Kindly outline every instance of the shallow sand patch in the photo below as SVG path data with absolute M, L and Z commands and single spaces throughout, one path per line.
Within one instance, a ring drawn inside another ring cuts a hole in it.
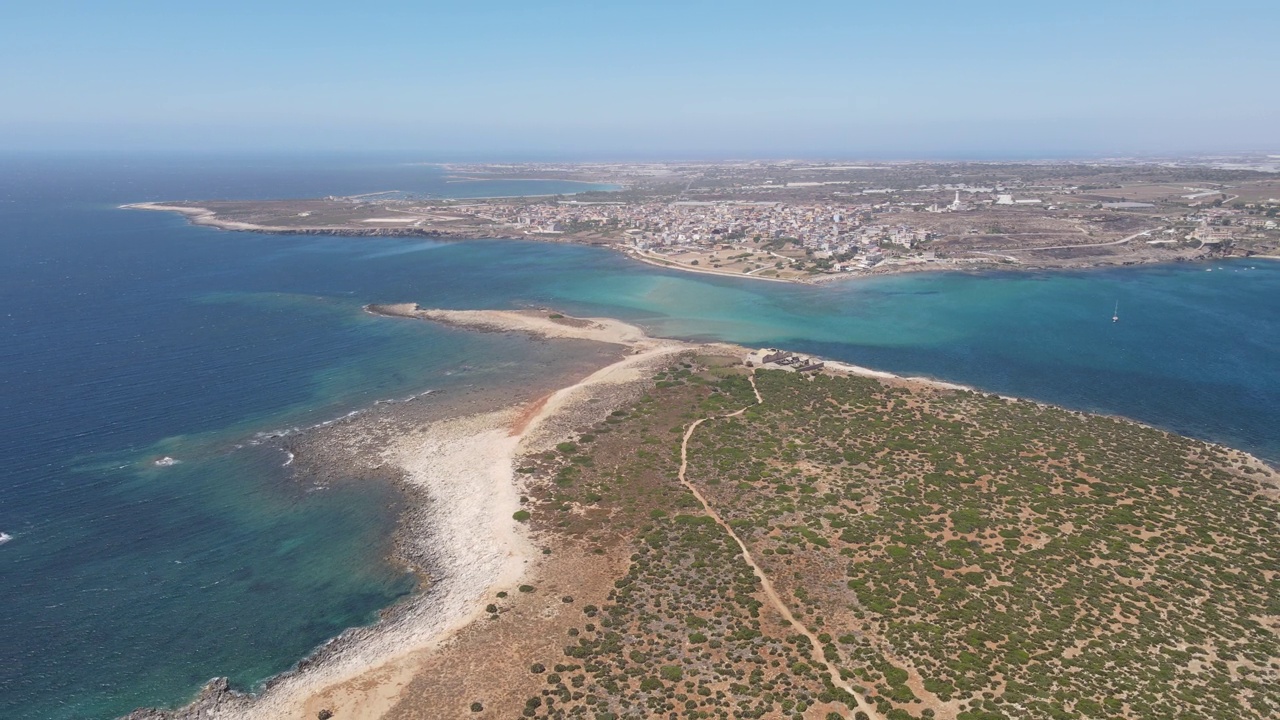
M 373 627 L 352 629 L 334 641 L 341 647 L 299 670 L 277 677 L 259 697 L 223 705 L 202 717 L 233 718 L 314 718 L 319 709 L 343 707 L 342 717 L 378 717 L 397 701 L 399 690 L 413 677 L 423 652 L 432 650 L 483 613 L 483 599 L 502 589 L 514 591 L 536 551 L 512 516 L 519 507 L 519 493 L 512 480 L 512 464 L 519 438 L 508 431 L 516 412 L 515 408 L 432 423 L 403 435 L 382 453 L 383 462 L 401 468 L 406 485 L 423 493 L 426 501 L 403 538 L 408 555 L 431 558 L 432 581 L 424 591 L 397 606 Z
M 573 318 L 548 310 L 458 310 L 424 309 L 413 303 L 383 305 L 370 305 L 365 308 L 371 313 L 389 316 L 417 318 L 470 329 L 501 332 L 520 332 L 544 338 L 571 338 L 622 345 L 635 345 L 650 340 L 640 328 L 611 318 Z M 650 341 L 656 343 L 669 344 L 677 341 Z
M 440 649 L 485 615 L 485 604 L 503 589 L 515 596 L 519 583 L 538 583 L 557 576 L 540 573 L 547 561 L 512 515 L 521 508 L 520 489 L 514 470 L 519 454 L 550 448 L 582 424 L 599 420 L 632 396 L 649 376 L 648 369 L 693 346 L 675 341 L 648 340 L 638 328 L 615 321 L 543 317 L 544 313 L 488 311 L 435 311 L 430 314 L 460 326 L 609 342 L 633 347 L 633 353 L 531 403 L 435 422 L 401 431 L 376 457 L 383 466 L 400 470 L 404 485 L 424 499 L 401 534 L 402 552 L 408 558 L 424 559 L 433 580 L 423 591 L 387 611 L 383 619 L 371 627 L 349 629 L 291 672 L 275 677 L 257 697 L 225 692 L 207 694 L 194 704 L 172 713 L 134 714 L 140 718 L 223 718 L 311 720 L 324 708 L 341 718 L 380 718 L 402 702 L 404 692 L 430 662 L 438 662 Z M 381 314 L 423 317 L 414 305 L 383 307 Z M 345 441 L 356 453 L 363 444 L 361 432 Z

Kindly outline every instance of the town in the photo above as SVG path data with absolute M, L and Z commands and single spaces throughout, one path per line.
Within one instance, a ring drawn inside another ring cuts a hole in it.
M 946 269 L 1085 267 L 1205 260 L 1234 256 L 1275 256 L 1280 251 L 1280 168 L 1273 159 L 1253 163 L 1116 161 L 1088 163 L 885 163 L 877 165 L 790 162 L 677 164 L 444 166 L 460 182 L 482 178 L 569 180 L 597 183 L 574 195 L 463 199 L 429 197 L 394 191 L 312 200 L 264 201 L 185 201 L 133 207 L 181 211 L 194 222 L 235 230 L 358 235 L 415 235 L 449 239 L 498 238 L 581 243 L 612 247 L 644 262 L 689 271 L 778 281 L 817 282 L 843 276 Z
M 870 187 L 855 191 L 850 181 L 803 182 L 748 185 L 708 192 L 712 197 L 695 199 L 669 198 L 626 202 L 608 199 L 550 198 L 452 203 L 450 209 L 515 231 L 524 237 L 614 243 L 641 260 L 695 270 L 778 279 L 814 279 L 832 275 L 991 265 L 1125 264 L 1238 254 L 1268 254 L 1277 248 L 1280 183 L 1234 191 L 1226 186 L 1135 184 L 1103 189 L 1071 184 L 931 184 L 910 188 Z M 816 190 L 828 190 L 824 197 L 793 197 Z

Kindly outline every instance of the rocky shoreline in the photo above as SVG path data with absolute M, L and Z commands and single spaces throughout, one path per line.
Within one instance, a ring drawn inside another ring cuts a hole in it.
M 338 717 L 381 717 L 399 702 L 398 692 L 376 692 L 377 687 L 404 687 L 423 675 L 440 646 L 482 617 L 485 598 L 517 584 L 566 580 L 560 549 L 554 554 L 512 518 L 523 502 L 524 482 L 516 471 L 522 457 L 544 452 L 634 400 L 652 383 L 653 370 L 688 352 L 700 350 L 745 357 L 746 349 L 728 345 L 700 345 L 648 338 L 638 328 L 605 318 L 572 318 L 547 310 L 503 311 L 455 311 L 424 309 L 410 303 L 366 306 L 367 312 L 391 318 L 444 323 L 476 331 L 521 332 L 543 338 L 590 340 L 619 347 L 618 357 L 571 383 L 552 378 L 553 391 L 530 388 L 516 398 L 507 390 L 376 406 L 366 413 L 282 440 L 282 447 L 295 454 L 295 473 L 324 483 L 371 477 L 394 483 L 403 493 L 405 505 L 394 539 L 392 558 L 419 576 L 419 591 L 384 611 L 375 624 L 346 630 L 286 672 L 269 679 L 255 695 L 237 691 L 223 677 L 209 681 L 189 705 L 174 710 L 140 709 L 124 717 L 128 720 L 195 720 L 199 718 L 315 718 L 324 710 Z M 897 383 L 969 391 L 973 389 L 922 378 L 912 378 L 836 362 L 826 363 L 831 370 Z M 1231 449 L 1236 461 L 1269 473 L 1265 462 Z
M 122 720 L 189 720 L 212 717 L 260 717 L 258 703 L 279 687 L 318 670 L 395 628 L 433 610 L 439 580 L 444 576 L 444 560 L 434 550 L 433 540 L 439 534 L 432 517 L 432 498 L 422 488 L 413 486 L 405 470 L 382 460 L 397 435 L 415 427 L 473 411 L 476 405 L 489 405 L 494 401 L 453 396 L 442 403 L 399 403 L 369 408 L 366 412 L 272 441 L 293 456 L 291 477 L 320 489 L 337 482 L 358 483 L 385 482 L 396 488 L 402 504 L 387 560 L 416 576 L 418 585 L 411 595 L 381 611 L 372 625 L 349 628 L 320 646 L 290 669 L 266 680 L 253 694 L 233 689 L 226 677 L 212 678 L 189 704 L 175 709 L 142 708 L 127 715 Z
M 553 447 L 576 428 L 595 422 L 637 396 L 649 380 L 648 367 L 690 347 L 676 341 L 647 341 L 638 353 L 632 343 L 644 340 L 621 324 L 564 318 L 558 324 L 540 311 L 473 314 L 444 312 L 438 320 L 411 306 L 393 306 L 381 316 L 430 319 L 476 330 L 511 331 L 628 346 L 616 359 L 573 383 L 563 378 L 576 370 L 570 367 L 547 379 L 549 394 L 534 386 L 513 397 L 509 388 L 463 393 L 432 394 L 429 402 L 410 401 L 377 405 L 357 415 L 275 441 L 294 456 L 291 469 L 300 482 L 316 483 L 385 481 L 397 487 L 404 503 L 393 539 L 391 560 L 419 577 L 418 590 L 385 610 L 372 625 L 346 629 L 288 670 L 267 680 L 252 694 L 233 689 L 226 678 L 212 678 L 189 704 L 175 709 L 141 708 L 123 717 L 127 720 L 194 720 L 198 718 L 312 718 L 335 702 L 325 693 L 372 672 L 412 672 L 415 657 L 434 648 L 480 616 L 487 596 L 529 580 L 542 562 L 525 530 L 512 517 L 520 505 L 517 458 Z

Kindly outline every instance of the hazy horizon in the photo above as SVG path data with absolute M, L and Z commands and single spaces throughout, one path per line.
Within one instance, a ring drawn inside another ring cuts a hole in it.
M 0 151 L 69 152 L 413 153 L 434 158 L 622 159 L 736 158 L 1029 159 L 1280 151 L 1280 96 L 1267 90 L 1278 67 L 1268 51 L 1280 8 L 1259 2 L 1106 4 L 1092 0 L 1059 8 L 1000 2 L 971 6 L 925 1 L 908 8 L 823 2 L 793 9 L 760 3 L 651 3 L 638 8 L 559 2 L 537 5 L 497 2 L 481 7 L 430 7 L 394 2 L 369 11 L 338 3 L 251 5 L 235 1 L 197 10 L 157 3 L 111 6 L 72 2 L 8 7 L 0 11 L 0 61 L 8 70 L 0 84 L 7 101 L 0 111 Z
M 382 162 L 398 165 L 439 166 L 477 164 L 618 164 L 739 163 L 754 162 L 777 163 L 863 163 L 886 164 L 935 163 L 1011 164 L 1137 162 L 1206 162 L 1213 159 L 1266 158 L 1271 162 L 1280 161 L 1280 154 L 1266 149 L 1209 151 L 1174 153 L 1113 153 L 1087 152 L 1054 154 L 998 152 L 978 153 L 955 152 L 885 153 L 789 153 L 762 151 L 755 153 L 685 153 L 555 152 L 479 151 L 465 153 L 423 150 L 412 148 L 359 150 L 292 148 L 249 149 L 239 148 L 82 148 L 78 147 L 21 149 L 0 147 L 0 159 L 82 162 L 176 161 L 221 162 L 230 163 L 288 161 Z

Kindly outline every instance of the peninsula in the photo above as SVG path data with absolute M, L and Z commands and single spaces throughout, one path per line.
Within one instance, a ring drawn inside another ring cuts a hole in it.
M 944 269 L 1027 269 L 1113 266 L 1280 254 L 1280 175 L 1273 161 L 1224 163 L 1220 160 L 1163 162 L 1119 160 L 1080 163 L 884 163 L 864 165 L 800 162 L 448 166 L 448 170 L 468 179 L 552 179 L 615 183 L 625 189 L 565 196 L 455 200 L 394 191 L 306 200 L 217 201 L 193 200 L 130 204 L 126 208 L 180 212 L 193 223 L 229 230 L 290 234 L 327 234 L 357 236 L 417 236 L 450 239 L 490 238 L 582 243 L 614 248 L 640 261 L 686 271 L 778 281 L 811 282 L 860 275 Z
M 1280 711 L 1280 608 L 1278 604 L 1280 473 L 1243 453 L 1133 423 L 775 351 L 654 339 L 615 319 L 569 317 L 551 310 L 447 312 L 403 304 L 367 307 L 390 322 L 441 322 L 464 328 L 606 344 L 619 354 L 581 379 L 534 401 L 428 425 L 403 427 L 376 415 L 326 430 L 310 452 L 345 448 L 370 463 L 398 468 L 408 489 L 428 503 L 402 530 L 401 560 L 411 564 L 428 530 L 439 546 L 425 589 L 374 626 L 347 634 L 251 698 L 214 681 L 191 707 L 175 711 L 137 711 L 130 718 L 490 718 L 753 717 L 976 720 L 1205 717 L 1268 718 Z

